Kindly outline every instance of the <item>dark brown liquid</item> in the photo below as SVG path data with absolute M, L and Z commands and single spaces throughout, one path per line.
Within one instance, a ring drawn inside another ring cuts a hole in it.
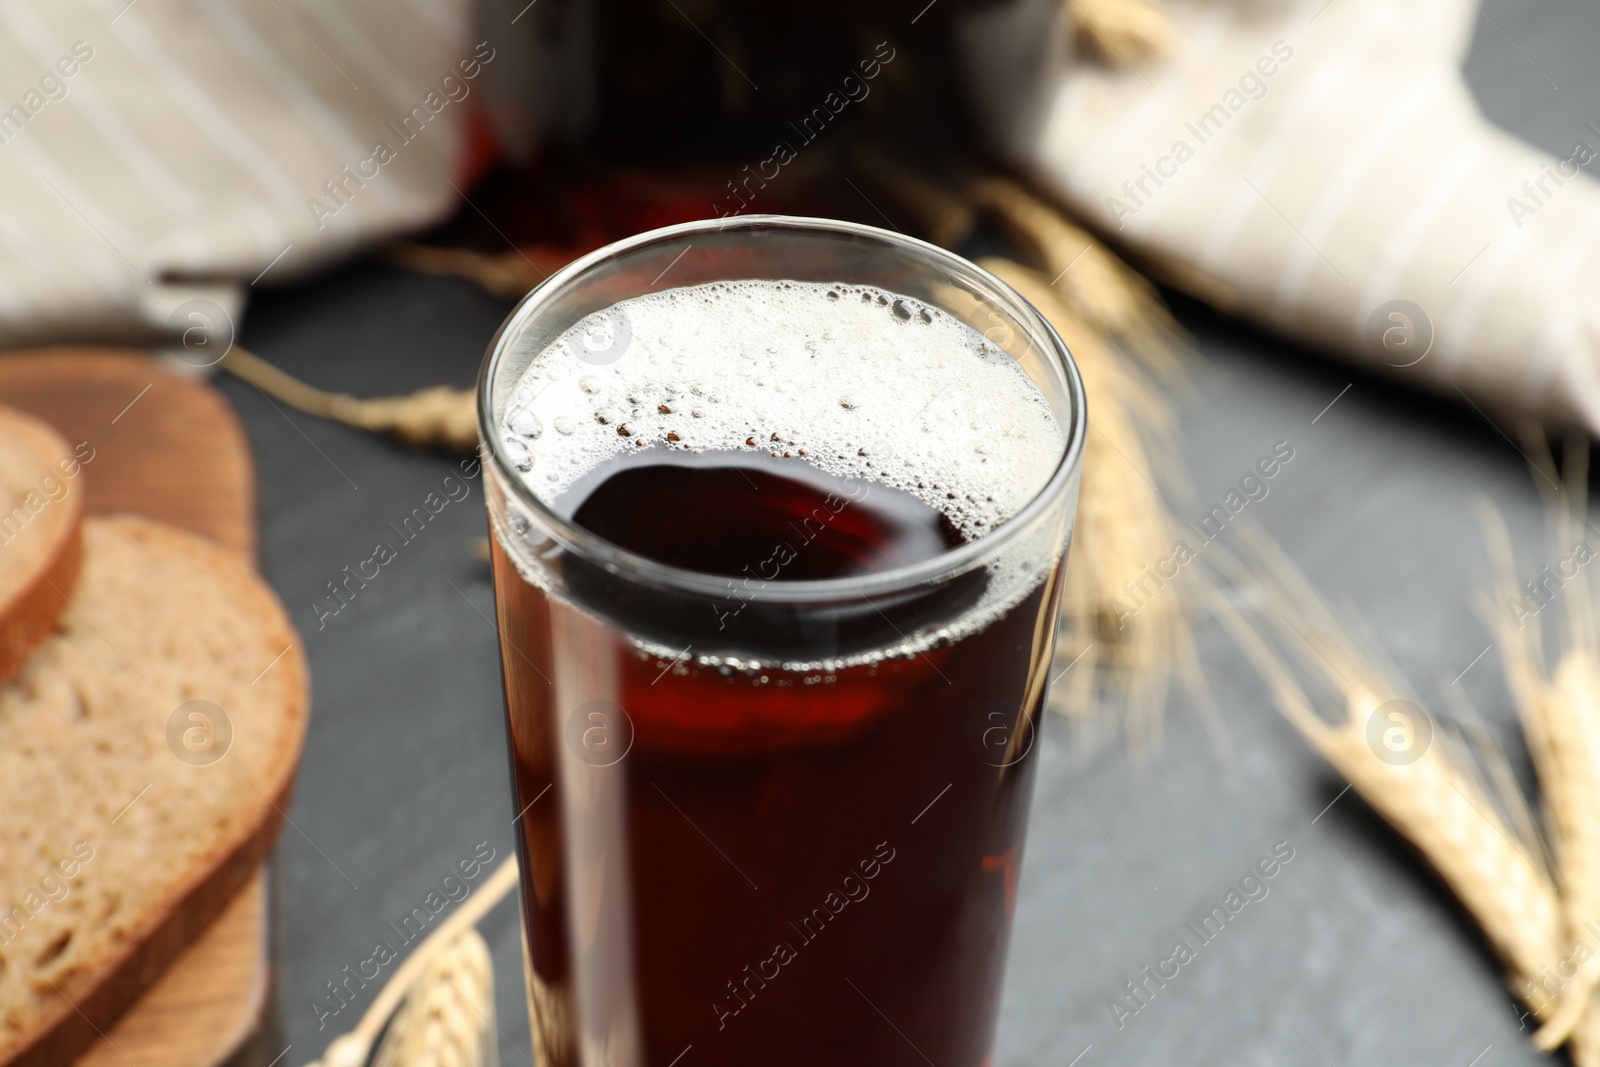
M 830 671 L 702 666 L 695 656 L 738 644 L 796 663 L 891 646 L 918 624 L 956 618 L 982 594 L 985 572 L 897 598 L 777 612 L 740 586 L 752 572 L 770 581 L 860 576 L 936 555 L 960 539 L 940 514 L 906 493 L 832 478 L 802 462 L 732 453 L 706 457 L 629 456 L 575 488 L 567 508 L 578 523 L 637 554 L 730 578 L 732 594 L 686 605 L 569 561 L 565 576 L 581 606 L 528 584 L 495 540 L 494 563 L 523 862 L 536 1037 L 544 1067 L 575 1067 L 585 1045 L 598 1062 L 693 1065 L 979 1067 L 990 1055 L 1035 759 L 1033 749 L 1057 597 L 1054 572 L 983 629 L 924 652 Z M 661 656 L 641 653 L 623 629 L 691 652 Z

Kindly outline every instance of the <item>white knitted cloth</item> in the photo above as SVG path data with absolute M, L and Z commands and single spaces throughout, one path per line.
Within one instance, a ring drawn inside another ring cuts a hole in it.
M 286 278 L 380 236 L 442 216 L 460 201 L 449 183 L 461 154 L 465 101 L 480 85 L 494 48 L 477 49 L 461 0 L 3 0 L 0 20 L 0 346 L 63 338 L 151 336 L 170 327 L 225 328 L 207 320 L 235 314 L 246 289 L 265 269 Z
M 1162 6 L 1183 36 L 1174 57 L 1116 69 L 1075 59 L 1061 0 L 1010 0 L 971 17 L 963 35 L 972 92 L 1000 147 L 1078 211 L 1140 253 L 1165 262 L 1220 302 L 1273 329 L 1475 403 L 1490 412 L 1600 428 L 1600 185 L 1587 173 L 1600 157 L 1600 127 L 1588 130 L 1560 157 L 1549 157 L 1486 124 L 1459 73 L 1476 14 L 1470 0 L 1169 0 Z

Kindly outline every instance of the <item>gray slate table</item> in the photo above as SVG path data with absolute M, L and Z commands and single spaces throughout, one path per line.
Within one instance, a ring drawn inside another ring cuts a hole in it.
M 1059 722 L 1045 733 L 1001 1023 L 997 1067 L 1136 1064 L 1481 1065 L 1539 1062 L 1495 965 L 1469 921 L 1401 843 L 1352 793 L 1328 808 L 1343 786 L 1270 706 L 1257 679 L 1214 627 L 1201 627 L 1208 677 L 1228 722 L 1233 756 L 1221 759 L 1183 699 L 1169 713 L 1164 756 L 1143 776 L 1115 749 L 1078 761 Z M 347 608 L 324 618 L 313 605 L 444 480 L 454 464 L 276 407 L 236 380 L 221 385 L 244 419 L 259 463 L 263 569 L 305 636 L 315 694 L 310 736 L 279 858 L 285 1063 L 305 1063 L 352 1023 L 375 990 L 320 1028 L 310 1002 L 389 934 L 384 922 L 413 909 L 483 842 L 507 856 L 513 843 L 490 578 L 470 546 L 485 530 L 481 485 L 445 508 Z M 1475 412 L 1370 378 L 1180 300 L 1177 307 L 1204 357 L 1183 421 L 1201 501 L 1217 501 L 1275 442 L 1289 441 L 1296 455 L 1252 512 L 1328 594 L 1352 598 L 1425 697 L 1434 698 L 1489 642 L 1468 607 L 1485 559 L 1468 501 L 1484 493 L 1507 513 L 1520 547 L 1537 552 L 1542 531 L 1538 499 L 1520 456 Z M 487 340 L 508 309 L 469 286 L 360 262 L 295 288 L 258 295 L 243 325 L 243 344 L 324 388 L 370 395 L 473 380 Z M 1492 0 L 1486 3 L 1466 70 L 1489 118 L 1549 151 L 1565 151 L 1588 119 L 1600 120 L 1600 9 L 1582 0 Z M 1122 1026 L 1107 1005 L 1280 841 L 1295 851 L 1269 890 Z M 502 905 L 483 926 L 496 957 L 502 1064 L 525 1063 L 530 1055 L 514 909 Z M 1495 655 L 1484 656 L 1460 679 L 1518 765 L 1526 765 Z

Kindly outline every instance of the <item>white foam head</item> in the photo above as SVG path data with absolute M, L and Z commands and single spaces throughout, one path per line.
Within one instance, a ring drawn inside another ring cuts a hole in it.
M 1016 513 L 1046 485 L 1060 460 L 1065 437 L 1044 396 L 1015 360 L 951 314 L 897 294 L 859 285 L 744 280 L 665 290 L 625 301 L 582 319 L 533 360 L 507 406 L 501 432 L 504 449 L 535 496 L 550 505 L 581 476 L 619 453 L 650 445 L 699 451 L 738 450 L 795 456 L 839 477 L 871 480 L 908 491 L 944 513 L 968 540 L 978 538 Z

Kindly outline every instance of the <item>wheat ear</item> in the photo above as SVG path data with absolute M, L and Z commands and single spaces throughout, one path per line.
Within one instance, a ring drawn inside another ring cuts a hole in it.
M 1600 1011 L 1595 1010 L 1600 1001 L 1592 1000 L 1570 1035 L 1568 1049 L 1574 1067 L 1600 1067 Z
M 1342 707 L 1330 722 L 1315 712 L 1295 673 L 1251 621 L 1224 599 L 1217 603 L 1218 616 L 1271 689 L 1279 709 L 1376 812 L 1416 847 L 1470 912 L 1509 971 L 1511 989 L 1539 1015 L 1548 1008 L 1531 997 L 1534 982 L 1557 957 L 1564 925 L 1557 891 L 1540 860 L 1536 843 L 1519 840 L 1493 806 L 1490 793 L 1457 748 L 1435 730 L 1432 742 L 1400 763 L 1381 756 L 1369 738 L 1369 720 L 1380 707 L 1396 699 L 1407 699 L 1418 712 L 1422 709 L 1381 651 L 1358 640 L 1285 556 L 1247 522 L 1239 523 L 1255 565 L 1248 569 L 1218 553 L 1240 582 L 1253 588 L 1265 603 L 1260 613 L 1263 625 L 1294 653 L 1297 664 L 1340 695 Z
M 968 198 L 1001 224 L 1041 274 L 998 271 L 1044 312 L 1067 342 L 1083 374 L 1091 412 L 1077 525 L 1066 588 L 1059 650 L 1063 663 L 1074 665 L 1054 703 L 1084 724 L 1099 722 L 1102 693 L 1125 705 L 1127 741 L 1134 751 L 1159 750 L 1161 718 L 1172 674 L 1182 676 L 1219 748 L 1227 750 L 1226 734 L 1199 672 L 1190 625 L 1194 586 L 1205 582 L 1204 574 L 1193 567 L 1170 583 L 1151 570 L 1181 554 L 1184 567 L 1194 551 L 1167 508 L 1163 495 L 1187 502 L 1194 496 L 1176 444 L 1176 422 L 1170 402 L 1156 383 L 1181 383 L 1183 335 L 1151 284 L 1048 201 L 1007 176 L 992 175 L 967 183 Z
M 309 414 L 338 421 L 360 429 L 388 434 L 413 447 L 439 449 L 462 455 L 472 453 L 479 444 L 475 397 L 472 390 L 438 386 L 425 388 L 409 395 L 362 399 L 339 393 L 330 393 L 304 384 L 267 361 L 236 346 L 223 359 L 220 366 L 275 399 Z
M 1539 614 L 1512 610 L 1521 603 L 1510 541 L 1502 517 L 1484 500 L 1476 506 L 1497 579 L 1494 596 L 1481 597 L 1479 609 L 1485 625 L 1494 635 L 1538 776 L 1565 921 L 1565 941 L 1571 959 L 1583 954 L 1570 977 L 1558 968 L 1559 1002 L 1533 1039 L 1535 1046 L 1548 1052 L 1566 1041 L 1586 1013 L 1594 1013 L 1594 992 L 1600 984 L 1600 952 L 1590 947 L 1586 928 L 1600 918 L 1600 655 L 1593 623 L 1594 594 L 1588 574 L 1581 571 L 1562 591 L 1567 609 L 1565 648 L 1553 673 L 1546 671 Z M 1587 445 L 1575 441 L 1569 449 L 1564 490 L 1545 489 L 1548 543 L 1556 554 L 1571 546 L 1580 529 L 1587 479 Z M 1540 459 L 1534 470 L 1553 488 L 1558 476 L 1541 439 L 1532 445 Z
M 1200 576 L 1192 569 L 1164 580 L 1151 572 L 1185 543 L 1157 487 L 1158 470 L 1151 454 L 1169 448 L 1174 419 L 1169 404 L 1137 366 L 1119 357 L 1109 343 L 1069 308 L 1042 273 L 1003 259 L 985 259 L 981 263 L 1031 302 L 1062 336 L 1082 375 L 1090 411 L 1077 521 L 1064 590 L 1053 705 L 1075 719 L 1090 748 L 1097 743 L 1104 724 L 1101 692 L 1113 692 L 1125 709 L 1127 743 L 1140 759 L 1159 754 L 1162 712 L 1174 672 L 1186 680 L 1219 747 L 1226 747 L 1225 732 L 1200 683 L 1192 629 L 1190 582 Z
M 493 963 L 486 943 L 476 929 L 467 929 L 431 959 L 413 984 L 388 1028 L 373 1060 L 373 1067 L 498 1067 L 494 1011 Z
M 328 1045 L 320 1059 L 310 1063 L 306 1067 L 363 1067 L 375 1041 L 397 1006 L 438 955 L 454 944 L 462 934 L 473 929 L 479 921 L 518 884 L 517 860 L 513 857 L 506 861 L 408 956 L 380 991 L 352 1031 L 336 1038 Z
M 1591 999 L 1569 1038 L 1568 1049 L 1574 1067 L 1600 1067 L 1600 995 Z
M 1179 36 L 1160 8 L 1151 0 L 1064 0 L 1079 44 L 1090 54 L 1106 62 L 1138 69 L 1140 59 L 1165 58 L 1174 53 L 1180 41 Z

